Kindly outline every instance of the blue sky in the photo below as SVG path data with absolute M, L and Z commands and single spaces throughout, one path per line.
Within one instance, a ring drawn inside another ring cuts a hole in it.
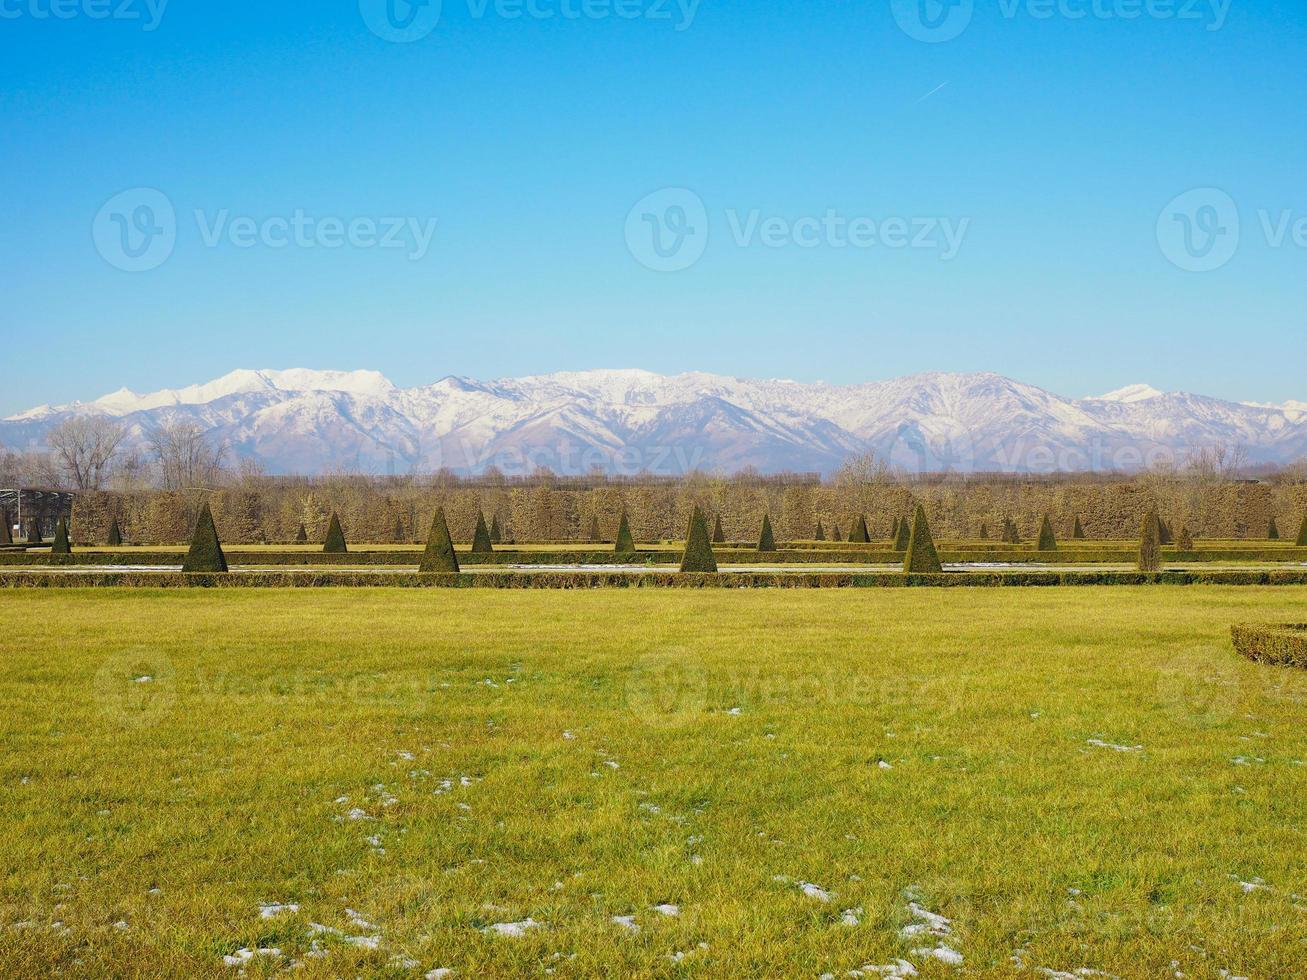
M 919 41 L 916 3 L 668 0 L 452 0 L 415 11 L 421 40 L 390 42 L 384 0 L 275 4 L 145 0 L 53 0 L 67 17 L 50 16 L 52 0 L 0 0 L 0 287 L 0 332 L 8 357 L 0 413 L 100 394 L 123 385 L 142 390 L 206 380 L 237 367 L 373 368 L 408 386 L 455 373 L 487 378 L 599 366 L 854 382 L 929 370 L 993 370 L 1075 396 L 1138 381 L 1240 399 L 1307 398 L 1307 213 L 1307 9 L 1297 0 L 1010 0 L 925 9 L 957 37 Z M 174 236 L 138 237 L 164 228 L 158 194 L 175 212 Z M 139 241 L 155 269 L 124 272 Z M 679 271 L 659 271 L 654 230 Z M 352 226 L 352 243 L 326 248 Z

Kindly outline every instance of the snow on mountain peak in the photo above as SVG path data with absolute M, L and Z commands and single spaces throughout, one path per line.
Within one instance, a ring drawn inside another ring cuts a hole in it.
M 1155 398 L 1163 397 L 1164 393 L 1147 384 L 1133 384 L 1089 400 L 1131 404 L 1151 400 Z

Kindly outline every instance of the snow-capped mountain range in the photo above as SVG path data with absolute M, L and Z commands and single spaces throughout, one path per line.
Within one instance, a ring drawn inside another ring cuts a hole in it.
M 1071 399 L 993 374 L 930 374 L 845 386 L 777 380 L 755 381 L 699 373 L 665 376 L 639 370 L 599 370 L 484 382 L 452 376 L 425 387 L 398 388 L 379 373 L 298 370 L 240 370 L 205 384 L 142 395 L 124 389 L 90 402 L 36 408 L 0 421 L 0 444 L 11 449 L 42 448 L 48 431 L 71 415 L 99 414 L 117 419 L 128 429 L 128 446 L 144 449 L 153 429 L 178 420 L 195 423 L 239 457 L 257 458 L 272 473 L 316 474 L 338 471 L 381 473 L 429 472 L 445 467 L 467 475 L 494 466 L 511 477 L 545 465 L 561 475 L 587 472 L 681 474 L 691 471 L 832 471 L 850 455 L 871 450 L 912 471 L 1136 470 L 1154 457 L 1180 458 L 1191 449 L 1220 443 L 1245 446 L 1251 462 L 1287 463 L 1307 456 L 1307 402 L 1272 405 L 1242 403 L 1133 385 L 1097 398 Z

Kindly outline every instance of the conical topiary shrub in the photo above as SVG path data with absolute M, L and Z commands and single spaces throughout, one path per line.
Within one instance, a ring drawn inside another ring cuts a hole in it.
M 348 554 L 348 549 L 337 514 L 333 513 L 331 517 L 323 548 L 323 554 Z
M 908 551 L 910 545 L 913 526 L 912 522 L 906 519 L 899 520 L 896 538 L 894 545 L 895 551 Z
M 1298 547 L 1307 547 L 1307 515 L 1305 515 L 1302 522 L 1296 543 Z
M 899 536 L 901 521 L 902 520 L 897 516 L 893 518 L 890 531 L 888 538 L 892 546 L 897 543 Z
M 425 574 L 456 573 L 460 570 L 443 508 L 437 508 L 422 559 L 419 566 L 419 572 Z
M 1077 514 L 1074 519 L 1074 523 L 1072 531 L 1072 537 L 1076 540 L 1083 540 L 1087 538 L 1079 515 Z
M 392 532 L 392 543 L 401 544 L 407 540 L 407 535 L 402 521 L 397 515 Z
M 918 504 L 910 529 L 908 546 L 904 564 L 904 571 L 908 574 L 941 574 L 943 569 L 929 529 L 924 507 Z
M 979 531 L 979 540 L 985 541 L 989 541 L 989 534 L 988 525 L 982 522 Z
M 718 567 L 713 553 L 706 521 L 699 508 L 695 507 L 688 523 L 685 551 L 680 569 L 682 573 L 717 573 Z
M 308 537 L 306 528 L 304 524 L 300 523 L 294 540 L 296 544 L 308 544 Z
M 40 525 L 39 519 L 34 519 L 30 522 L 26 537 L 29 544 L 39 544 L 43 543 L 43 537 Z
M 1058 545 L 1051 520 L 1049 516 L 1045 515 L 1042 521 L 1037 547 L 1039 551 L 1057 551 Z
M 1003 541 L 1008 544 L 1017 545 L 1021 544 L 1020 534 L 1019 530 L 1014 520 L 1010 518 L 1005 518 Z
M 493 545 L 498 545 L 502 543 L 503 539 L 502 531 L 499 519 L 497 514 L 493 515 L 490 530 L 490 537 Z
M 57 524 L 51 553 L 57 555 L 68 555 L 72 554 L 72 550 L 69 538 L 69 532 L 66 519 L 60 518 Z
M 1142 523 L 1141 540 L 1138 564 L 1138 570 L 1145 572 L 1157 572 L 1161 570 L 1161 555 L 1160 522 L 1156 512 L 1150 512 L 1144 519 Z
M 839 543 L 842 542 L 842 532 L 838 525 L 835 525 L 832 530 L 832 541 Z
M 1268 540 L 1276 541 L 1280 540 L 1280 534 L 1276 520 L 1272 517 L 1268 524 Z
M 1194 552 L 1194 542 L 1187 526 L 1182 526 L 1180 534 L 1177 540 L 1177 547 L 1180 552 Z
M 601 543 L 602 537 L 599 520 L 597 516 L 592 516 L 590 523 L 588 535 L 588 542 L 594 544 Z
M 869 531 L 865 516 L 860 515 L 854 519 L 850 532 L 849 539 L 850 543 L 866 544 L 870 542 Z
M 118 520 L 114 518 L 111 523 L 106 539 L 108 547 L 119 547 L 123 544 L 123 540 Z
M 479 512 L 472 545 L 471 553 L 480 555 L 493 553 L 494 549 L 489 530 L 484 519 L 484 515 Z
M 633 554 L 636 550 L 626 512 L 624 511 L 621 516 L 615 546 L 615 552 L 619 554 Z
M 716 544 L 722 544 L 726 543 L 726 539 L 720 513 L 716 517 L 712 538 L 712 542 Z
M 768 553 L 776 552 L 777 548 L 769 515 L 765 513 L 759 538 L 758 551 Z
M 819 542 L 824 542 L 826 539 L 826 534 L 822 522 L 818 519 L 815 535 L 815 540 Z
M 11 520 L 6 510 L 0 509 L 0 545 L 13 545 Z
M 183 573 L 228 573 L 228 566 L 220 544 L 208 502 L 206 501 L 200 509 L 189 550 L 182 567 Z
M 1168 522 L 1159 519 L 1159 539 L 1162 545 L 1167 546 L 1174 544 L 1174 536 L 1171 528 Z

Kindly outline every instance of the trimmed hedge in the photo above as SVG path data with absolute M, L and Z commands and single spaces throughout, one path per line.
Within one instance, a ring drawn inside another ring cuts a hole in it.
M 1243 624 L 1232 627 L 1232 637 L 1236 651 L 1249 659 L 1259 663 L 1307 669 L 1307 624 L 1272 625 L 1254 624 Z
M 328 554 L 348 554 L 348 547 L 337 514 L 332 513 L 322 552 Z
M 935 575 L 905 575 L 901 573 L 764 573 L 732 572 L 717 574 L 586 572 L 506 572 L 429 574 L 413 572 L 398 573 L 297 571 L 263 571 L 226 574 L 188 574 L 176 572 L 92 572 L 81 574 L 42 572 L 0 572 L 0 589 L 120 587 L 151 588 L 215 587 L 280 588 L 353 587 L 552 589 L 641 588 L 787 588 L 791 589 L 948 587 L 965 588 L 1091 586 L 1202 586 L 1307 586 L 1307 572 L 1171 572 L 1157 573 L 1121 572 L 1052 572 L 946 573 Z
M 182 563 L 182 571 L 188 573 L 224 574 L 228 572 L 228 566 L 216 530 L 209 505 L 207 500 L 202 506 L 197 518 L 190 548 Z

